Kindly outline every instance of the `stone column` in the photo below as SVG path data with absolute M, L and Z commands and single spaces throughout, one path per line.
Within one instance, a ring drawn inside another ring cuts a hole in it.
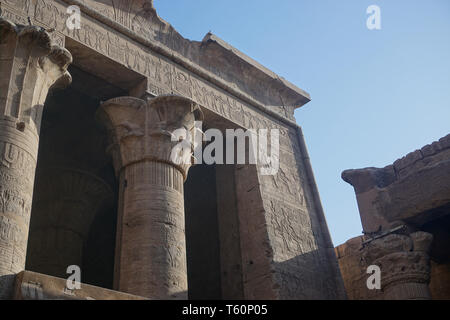
M 161 96 L 148 101 L 130 97 L 116 98 L 103 103 L 100 110 L 100 115 L 110 129 L 113 142 L 112 150 L 115 168 L 121 184 L 121 195 L 119 206 L 118 232 L 116 256 L 116 288 L 121 291 L 153 299 L 187 299 L 187 274 L 183 185 L 192 162 L 193 143 L 196 132 L 195 121 L 201 119 L 202 115 L 198 106 L 190 100 L 177 96 Z M 174 131 L 179 130 L 191 133 L 192 141 L 182 138 Z M 173 152 L 175 146 L 181 143 L 188 148 Z
M 52 46 L 49 36 L 43 29 L 33 26 L 19 26 L 0 17 L 0 299 L 10 298 L 15 274 L 24 270 L 35 172 L 39 139 L 39 131 L 44 103 L 50 88 L 70 84 L 71 78 L 66 69 L 72 60 L 70 53 L 61 47 Z
M 428 254 L 433 238 L 431 234 L 423 232 L 417 232 L 407 235 L 391 234 L 379 239 L 377 239 L 369 243 L 365 250 L 364 258 L 369 265 L 375 265 L 380 267 L 381 271 L 381 285 L 385 300 L 425 300 L 432 299 L 429 288 L 430 278 L 430 258 Z

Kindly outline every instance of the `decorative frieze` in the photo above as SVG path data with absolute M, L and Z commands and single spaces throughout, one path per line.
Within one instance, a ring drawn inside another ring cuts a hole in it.
M 191 99 L 201 105 L 247 128 L 270 128 L 259 122 L 263 119 L 259 114 L 262 110 L 275 119 L 282 119 L 293 127 L 292 115 L 287 116 L 290 120 L 286 119 L 285 111 L 275 111 L 259 103 L 245 93 L 235 88 L 236 94 L 229 92 L 229 84 L 224 83 L 216 76 L 208 71 L 204 71 L 206 77 L 201 77 L 194 72 L 188 69 L 192 62 L 185 62 L 186 66 L 175 63 L 146 46 L 134 41 L 124 33 L 113 30 L 106 25 L 86 14 L 82 13 L 82 28 L 71 30 L 67 28 L 66 21 L 70 15 L 66 11 L 69 3 L 51 0 L 39 0 L 31 4 L 28 12 L 34 24 L 42 25 L 53 32 L 49 33 L 58 41 L 64 42 L 60 35 L 64 35 L 73 39 L 125 66 L 147 77 L 149 81 L 149 91 L 160 94 L 169 94 L 176 93 Z M 5 7 L 3 15 L 13 15 L 13 11 Z M 178 53 L 174 53 L 173 58 L 179 57 L 180 61 L 185 61 Z M 102 14 L 106 14 L 108 6 L 103 6 Z M 116 19 L 115 14 L 109 14 L 110 18 Z M 93 1 L 87 5 L 91 6 Z

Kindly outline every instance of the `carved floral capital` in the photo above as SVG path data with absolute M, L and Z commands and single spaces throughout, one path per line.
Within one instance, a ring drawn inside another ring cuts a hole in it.
M 49 34 L 42 27 L 17 25 L 4 18 L 0 18 L 0 106 L 0 110 L 3 116 L 12 117 L 23 123 L 29 124 L 39 130 L 43 107 L 49 90 L 56 87 L 63 87 L 69 85 L 71 81 L 71 77 L 67 69 L 72 61 L 72 56 L 66 49 L 52 44 Z
M 429 283 L 430 279 L 430 259 L 428 254 L 433 238 L 431 234 L 424 232 L 416 232 L 409 235 L 395 234 L 391 234 L 379 239 L 374 240 L 368 244 L 364 251 L 364 259 L 368 265 L 376 265 L 380 267 L 382 274 L 382 285 L 383 290 L 392 285 L 397 285 L 403 283 Z
M 194 122 L 203 120 L 203 115 L 198 105 L 191 100 L 177 95 L 165 95 L 146 101 L 132 97 L 121 97 L 112 99 L 102 103 L 98 116 L 107 126 L 113 141 L 112 148 L 112 154 L 117 175 L 121 169 L 132 164 L 144 161 L 152 161 L 168 163 L 178 168 L 186 179 L 189 168 L 193 163 L 192 153 L 194 149 L 195 134 L 198 134 Z M 188 155 L 188 161 L 174 161 L 173 151 L 176 146 L 183 143 L 187 145 Z M 176 134 L 180 130 L 186 132 L 185 138 Z

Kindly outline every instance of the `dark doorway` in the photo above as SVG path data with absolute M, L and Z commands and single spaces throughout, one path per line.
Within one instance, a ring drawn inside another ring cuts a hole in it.
M 235 165 L 226 165 L 222 164 L 210 165 L 202 164 L 191 167 L 184 189 L 185 199 L 186 234 L 188 278 L 188 295 L 190 300 L 205 300 L 232 299 L 239 300 L 244 298 L 241 246 L 241 235 L 237 202 L 235 173 L 239 168 Z M 233 128 L 233 124 L 229 123 L 223 118 L 217 119 L 215 115 L 206 112 L 205 122 L 209 123 L 209 127 L 216 128 L 224 132 L 224 127 Z M 208 126 L 204 124 L 202 129 L 207 130 Z
M 194 300 L 202 300 L 221 299 L 220 255 L 219 232 L 218 228 L 216 183 L 215 166 L 200 165 L 190 168 L 189 177 L 185 185 L 185 205 L 186 227 L 186 234 L 189 299 Z
M 117 212 L 117 185 L 110 155 L 107 154 L 108 142 L 106 131 L 95 121 L 95 114 L 102 100 L 115 96 L 126 95 L 124 91 L 111 85 L 100 79 L 75 67 L 69 69 L 74 80 L 70 88 L 52 93 L 46 101 L 41 128 L 38 162 L 33 200 L 27 256 L 27 270 L 63 278 L 70 276 L 66 272 L 68 266 L 77 264 L 81 269 L 81 282 L 107 288 L 113 288 L 114 253 Z

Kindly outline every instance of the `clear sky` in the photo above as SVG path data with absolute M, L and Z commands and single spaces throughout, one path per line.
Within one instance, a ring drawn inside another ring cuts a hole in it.
M 362 229 L 353 188 L 341 180 L 341 171 L 352 168 L 382 167 L 409 153 L 450 133 L 450 0 L 236 0 L 154 0 L 159 16 L 172 24 L 185 37 L 199 41 L 210 31 L 270 69 L 311 94 L 313 100 L 295 113 L 297 121 L 303 128 L 318 186 L 331 234 L 336 246 L 361 233 Z M 366 26 L 366 11 L 369 5 L 378 5 L 381 10 L 381 30 L 368 30 Z

